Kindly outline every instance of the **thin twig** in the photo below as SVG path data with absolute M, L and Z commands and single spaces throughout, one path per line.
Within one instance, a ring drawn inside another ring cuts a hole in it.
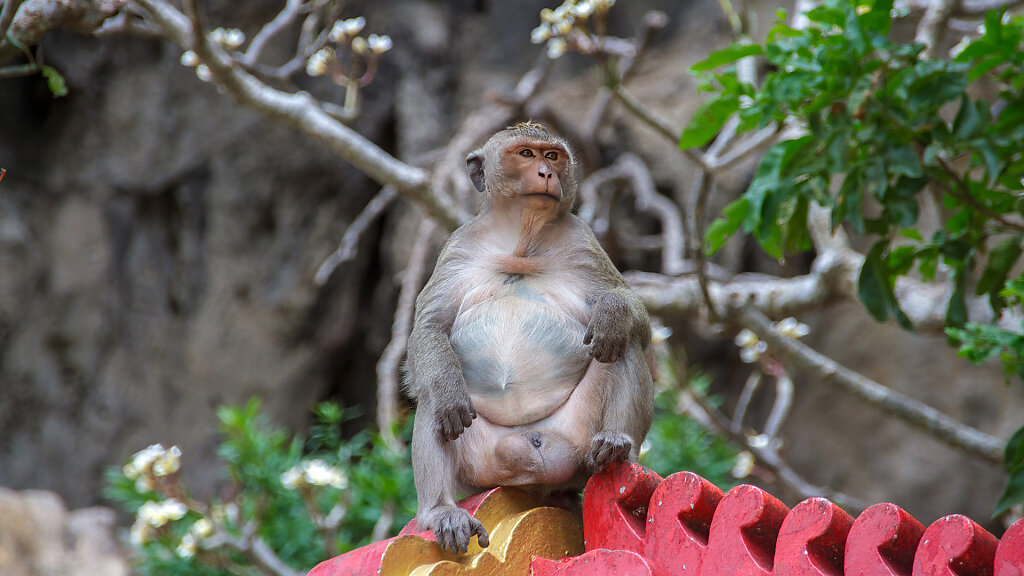
M 750 404 L 761 382 L 762 374 L 761 370 L 754 370 L 748 378 L 742 390 L 737 402 L 731 422 L 730 429 L 733 433 L 738 434 L 742 433 L 743 422 Z
M 321 265 L 317 271 L 314 280 L 317 285 L 324 285 L 338 266 L 353 259 L 357 255 L 359 240 L 372 223 L 389 207 L 397 196 L 397 192 L 392 186 L 384 186 L 371 200 L 351 223 L 346 230 L 337 248 Z
M 771 442 L 776 442 L 782 427 L 790 412 L 794 394 L 794 385 L 792 380 L 784 370 L 776 376 L 775 399 L 771 410 L 764 426 L 764 434 L 768 437 Z
M 950 167 L 946 161 L 941 158 L 937 158 L 939 163 L 943 170 L 953 181 L 956 186 L 951 186 L 944 182 L 945 187 L 952 196 L 961 202 L 970 206 L 990 218 L 997 221 L 1006 226 L 1020 231 L 1024 231 L 1024 224 L 1009 220 L 1002 215 L 996 212 L 975 198 L 967 185 L 962 179 L 960 175 Z
M 225 531 L 219 530 L 211 541 L 210 545 L 222 544 L 227 547 L 241 553 L 252 560 L 260 571 L 269 576 L 301 576 L 304 573 L 293 569 L 283 562 L 266 542 L 257 536 L 245 537 L 236 537 Z
M 658 11 L 650 11 L 644 15 L 643 24 L 632 41 L 634 48 L 632 56 L 622 57 L 618 63 L 617 70 L 618 78 L 614 80 L 613 85 L 619 85 L 630 76 L 646 48 L 653 33 L 664 28 L 667 24 L 668 18 L 664 12 Z M 589 140 L 594 139 L 598 129 L 603 121 L 612 98 L 612 92 L 607 86 L 603 86 L 592 102 L 587 112 L 581 132 L 584 137 Z
M 258 62 L 268 42 L 292 23 L 302 14 L 303 8 L 308 8 L 310 4 L 303 4 L 304 0 L 287 0 L 285 7 L 270 21 L 264 25 L 252 39 L 248 48 L 240 60 L 244 66 L 253 66 Z
M 407 347 L 408 339 L 412 326 L 414 309 L 417 296 L 424 283 L 428 261 L 433 249 L 431 238 L 437 228 L 431 220 L 424 220 L 419 227 L 407 268 L 403 273 L 400 291 L 392 326 L 390 341 L 381 355 L 376 367 L 378 384 L 377 403 L 377 425 L 386 443 L 394 447 L 401 447 L 401 440 L 393 434 L 393 424 L 397 421 L 400 386 L 400 364 Z
M 738 320 L 769 345 L 769 350 L 794 368 L 813 374 L 821 381 L 841 388 L 907 423 L 917 427 L 953 447 L 992 463 L 1001 463 L 1004 441 L 959 422 L 923 403 L 905 396 L 841 365 L 797 340 L 780 334 L 771 328 L 769 320 L 760 312 L 749 306 L 744 306 L 736 311 Z

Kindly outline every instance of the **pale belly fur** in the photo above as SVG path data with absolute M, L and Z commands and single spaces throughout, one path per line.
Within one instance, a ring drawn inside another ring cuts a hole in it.
M 503 426 L 523 426 L 542 420 L 557 410 L 568 398 L 583 376 L 591 360 L 583 343 L 586 326 L 548 296 L 532 289 L 528 279 L 512 276 L 488 289 L 486 295 L 467 299 L 454 322 L 451 334 L 452 346 L 461 363 L 469 394 L 478 413 L 489 421 Z

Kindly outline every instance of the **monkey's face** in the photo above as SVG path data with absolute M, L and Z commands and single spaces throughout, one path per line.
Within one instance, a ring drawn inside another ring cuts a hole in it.
M 507 192 L 533 203 L 551 202 L 560 203 L 564 197 L 562 183 L 566 174 L 570 156 L 562 144 L 558 142 L 542 140 L 518 140 L 512 142 L 501 151 L 500 162 L 500 170 L 506 179 Z

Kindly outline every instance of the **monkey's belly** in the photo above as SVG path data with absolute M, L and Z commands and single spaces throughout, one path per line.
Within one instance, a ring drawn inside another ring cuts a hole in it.
M 552 414 L 566 401 L 581 379 L 591 359 L 583 343 L 586 327 L 573 317 L 549 304 L 543 296 L 532 293 L 528 295 L 510 294 L 494 297 L 461 311 L 454 324 L 451 335 L 452 346 L 460 360 L 468 390 L 477 412 L 493 423 L 506 426 L 519 426 L 536 422 Z

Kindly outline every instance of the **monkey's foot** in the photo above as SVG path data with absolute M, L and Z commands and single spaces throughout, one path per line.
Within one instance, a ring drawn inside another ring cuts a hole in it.
M 485 549 L 489 544 L 488 535 L 481 522 L 474 518 L 465 510 L 452 506 L 446 506 L 437 509 L 433 514 L 432 529 L 439 545 L 445 550 L 451 552 L 465 553 L 468 548 L 469 541 L 472 535 L 476 534 L 478 538 L 478 544 Z
M 628 460 L 632 447 L 632 439 L 624 433 L 615 431 L 603 431 L 593 436 L 589 459 L 595 471 L 603 470 L 608 465 L 616 462 Z

